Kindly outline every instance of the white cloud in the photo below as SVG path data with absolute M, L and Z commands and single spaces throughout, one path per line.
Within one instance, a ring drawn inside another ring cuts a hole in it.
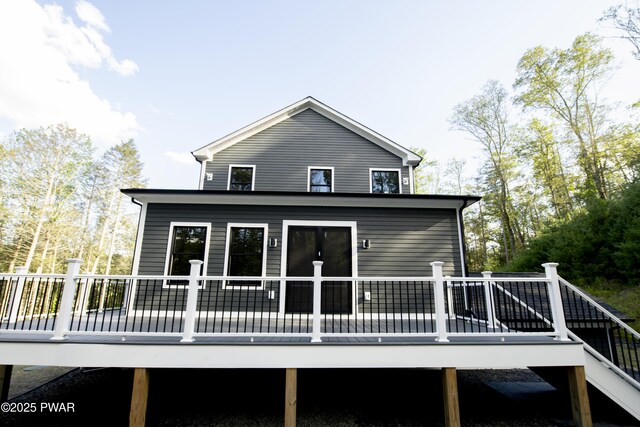
M 77 15 L 81 20 L 95 28 L 100 29 L 107 32 L 110 32 L 110 29 L 106 23 L 103 14 L 93 5 L 83 0 L 79 0 L 76 5 L 75 11 Z
M 182 152 L 166 151 L 162 154 L 173 162 L 178 165 L 184 165 L 193 166 L 195 162 L 195 159 L 192 154 L 187 152 Z
M 140 128 L 133 113 L 120 111 L 107 100 L 99 97 L 92 89 L 89 82 L 81 79 L 73 67 L 101 68 L 105 66 L 122 75 L 131 75 L 139 69 L 132 60 L 117 61 L 100 33 L 109 30 L 102 13 L 93 5 L 81 0 L 76 4 L 76 12 L 83 24 L 79 26 L 57 5 L 42 6 L 31 0 L 0 1 L 0 40 L 11 41 L 3 43 L 0 52 L 0 118 L 6 118 L 17 128 L 43 126 L 64 122 L 91 136 L 99 144 L 110 145 L 136 135 Z

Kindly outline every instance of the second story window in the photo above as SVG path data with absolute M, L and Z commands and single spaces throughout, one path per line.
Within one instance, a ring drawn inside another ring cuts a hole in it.
M 401 193 L 400 184 L 400 170 L 396 169 L 378 169 L 380 170 L 370 169 L 371 189 L 371 193 Z
M 333 167 L 309 167 L 308 182 L 308 191 L 313 192 L 333 192 Z
M 237 191 L 254 191 L 255 173 L 255 165 L 230 165 L 229 170 L 228 190 Z

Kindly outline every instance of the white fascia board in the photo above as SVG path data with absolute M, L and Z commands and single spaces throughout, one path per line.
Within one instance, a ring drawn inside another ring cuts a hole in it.
M 299 101 L 211 143 L 191 152 L 198 161 L 210 160 L 214 154 L 223 150 L 282 121 L 310 108 L 318 113 L 339 124 L 373 143 L 402 158 L 404 166 L 416 166 L 423 159 L 411 151 L 355 121 L 311 97 L 307 97 Z
M 413 368 L 417 367 L 426 368 L 455 367 L 461 369 L 472 369 L 487 368 L 501 369 L 519 366 L 584 366 L 585 358 L 581 343 L 525 344 L 456 344 L 452 343 L 414 344 L 392 344 L 388 343 L 351 345 L 319 344 L 270 345 L 266 344 L 198 344 L 198 338 L 191 344 L 80 343 L 16 342 L 0 342 L 0 363 L 7 365 L 86 366 L 168 368 Z
M 187 204 L 232 205 L 279 206 L 354 207 L 406 208 L 457 209 L 463 206 L 465 202 L 464 198 L 458 199 L 447 199 L 401 198 L 389 197 L 381 198 L 376 195 L 369 197 L 328 197 L 315 196 L 322 193 L 313 193 L 314 196 L 310 196 L 305 193 L 298 195 L 239 194 L 235 193 L 223 194 L 196 194 L 192 193 L 180 194 L 149 194 L 130 192 L 126 193 L 138 200 L 148 203 Z

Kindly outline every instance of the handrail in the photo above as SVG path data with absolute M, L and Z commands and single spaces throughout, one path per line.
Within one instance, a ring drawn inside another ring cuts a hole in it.
M 613 363 L 591 346 L 587 343 L 583 341 L 577 335 L 570 331 L 568 333 L 571 338 L 576 341 L 581 341 L 585 350 L 600 361 L 600 362 L 605 364 L 608 368 L 612 370 L 640 392 L 640 383 Z
M 578 294 L 588 302 L 594 306 L 603 313 L 609 317 L 616 323 L 637 338 L 640 339 L 640 334 L 604 307 L 599 303 L 578 288 L 561 277 L 559 278 L 560 282 L 569 288 L 573 291 Z

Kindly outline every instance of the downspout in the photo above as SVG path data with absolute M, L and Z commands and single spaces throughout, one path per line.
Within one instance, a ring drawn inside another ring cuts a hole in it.
M 143 230 L 146 218 L 146 203 L 141 203 L 134 199 L 136 198 L 131 197 L 131 202 L 139 206 L 140 206 L 139 220 L 137 229 L 133 255 L 132 261 L 131 272 L 132 275 L 137 275 L 138 271 L 139 264 L 139 260 Z

